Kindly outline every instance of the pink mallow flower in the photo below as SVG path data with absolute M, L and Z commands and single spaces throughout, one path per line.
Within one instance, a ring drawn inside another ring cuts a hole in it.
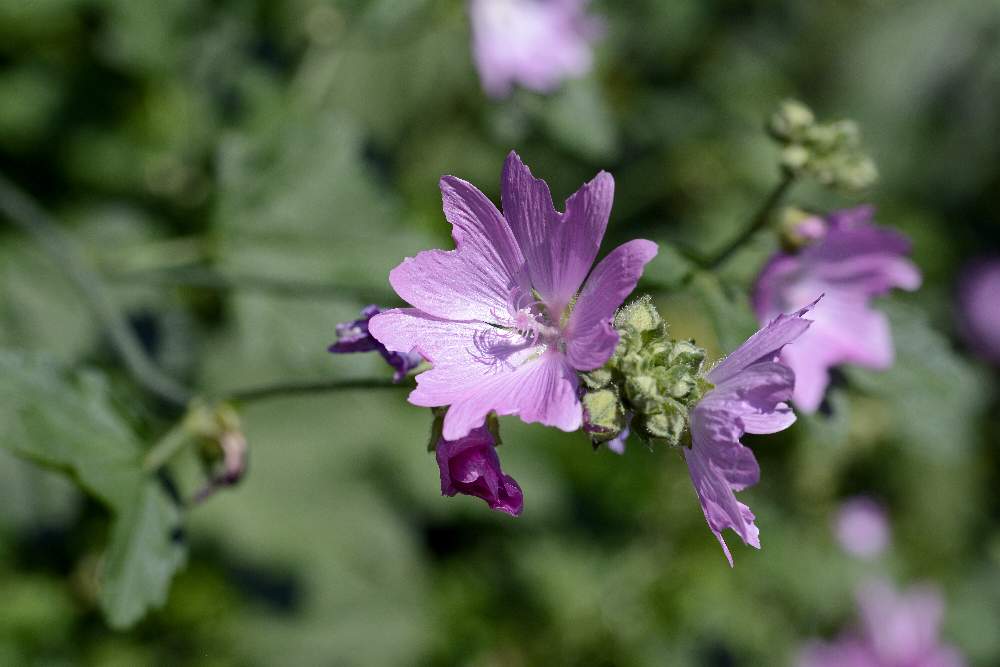
M 944 609 L 942 598 L 935 588 L 927 587 L 915 587 L 901 594 L 897 593 L 886 582 L 874 582 L 862 589 L 858 596 L 861 620 L 860 629 L 846 633 L 831 643 L 814 641 L 807 645 L 799 656 L 798 667 L 964 667 L 965 661 L 959 652 L 939 640 L 939 629 Z
M 876 557 L 886 549 L 890 540 L 889 522 L 884 507 L 870 498 L 860 496 L 847 499 L 839 508 L 833 526 L 836 539 L 843 550 L 852 556 L 868 559 Z
M 614 183 L 609 173 L 601 172 L 566 201 L 565 214 L 555 211 L 547 183 L 534 177 L 513 151 L 506 160 L 501 183 L 503 214 L 474 185 L 449 175 L 441 178 L 444 212 L 452 227 L 456 250 L 429 250 L 403 261 L 388 276 L 395 291 L 415 308 L 391 310 L 373 317 L 368 326 L 373 336 L 391 351 L 420 353 L 434 368 L 417 376 L 418 387 L 408 396 L 412 404 L 428 407 L 449 406 L 443 424 L 443 438 L 456 441 L 483 424 L 490 410 L 574 432 L 583 425 L 577 373 L 601 367 L 613 353 L 619 338 L 611 323 L 616 310 L 636 285 L 645 264 L 657 254 L 657 245 L 647 240 L 633 240 L 616 248 L 591 270 L 607 225 L 612 203 Z
M 436 456 L 440 472 L 442 495 L 453 496 L 459 493 L 484 499 L 490 508 L 516 516 L 523 510 L 523 497 L 521 489 L 513 477 L 503 474 L 495 447 L 494 437 L 486 427 L 479 427 L 457 441 L 439 440 L 436 446 Z
M 921 284 L 921 273 L 908 257 L 910 242 L 899 233 L 872 224 L 873 207 L 863 206 L 832 213 L 824 218 L 808 218 L 801 223 L 802 237 L 811 241 L 797 253 L 780 252 L 767 263 L 758 277 L 754 288 L 753 305 L 760 322 L 810 302 L 822 293 L 825 297 L 812 314 L 814 325 L 796 344 L 784 350 L 781 359 L 795 371 L 796 382 L 793 400 L 798 408 L 807 412 L 814 412 L 822 401 L 829 379 L 829 368 L 846 363 L 873 369 L 886 369 L 893 363 L 894 351 L 888 318 L 870 306 L 872 299 L 895 288 L 914 290 Z
M 721 533 L 726 527 L 734 530 L 745 544 L 760 549 L 759 532 L 750 509 L 735 498 L 734 491 L 740 491 L 759 482 L 760 471 L 752 451 L 739 441 L 744 434 L 770 434 L 783 430 L 795 422 L 795 416 L 786 402 L 791 398 L 795 381 L 794 372 L 778 359 L 782 348 L 800 337 L 811 326 L 811 321 L 803 318 L 810 306 L 790 315 L 779 315 L 713 368 L 705 378 L 715 386 L 693 407 L 690 416 L 691 446 L 682 450 L 707 523 L 719 542 L 731 567 L 734 561 Z
M 970 264 L 963 272 L 959 285 L 958 301 L 961 330 L 963 336 L 973 351 L 987 361 L 1000 365 L 1000 258 L 978 260 Z
M 587 0 L 470 0 L 470 14 L 474 58 L 484 90 L 492 97 L 508 96 L 515 83 L 541 93 L 551 92 L 565 79 L 584 75 L 590 70 L 593 58 L 591 44 L 601 33 L 601 22 L 585 14 Z

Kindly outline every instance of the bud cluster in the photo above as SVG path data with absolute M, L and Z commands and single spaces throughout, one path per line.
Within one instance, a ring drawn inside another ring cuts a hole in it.
M 819 123 L 810 109 L 800 102 L 788 100 L 782 103 L 770 120 L 769 129 L 771 134 L 782 146 L 782 166 L 788 174 L 810 176 L 823 185 L 849 190 L 860 190 L 870 186 L 877 180 L 878 174 L 874 162 L 862 149 L 859 129 L 855 122 L 848 120 Z
M 613 323 L 621 338 L 614 354 L 604 367 L 581 375 L 586 430 L 595 444 L 609 441 L 619 436 L 627 427 L 649 444 L 680 445 L 688 432 L 689 411 L 711 386 L 701 374 L 706 352 L 691 341 L 672 341 L 667 326 L 647 295 L 619 310 Z

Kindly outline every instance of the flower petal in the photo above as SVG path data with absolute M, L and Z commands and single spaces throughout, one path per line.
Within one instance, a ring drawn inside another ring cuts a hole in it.
M 456 245 L 453 251 L 434 250 L 422 252 L 415 257 L 406 259 L 390 273 L 390 282 L 397 293 L 410 304 L 431 315 L 456 320 L 498 321 L 508 313 L 512 291 L 527 292 L 528 286 L 524 259 L 506 221 L 489 199 L 469 182 L 446 175 L 440 180 L 445 216 L 453 227 L 452 235 Z
M 525 258 L 532 286 L 537 290 L 555 318 L 559 317 L 579 288 L 592 266 L 605 232 L 613 200 L 614 182 L 610 174 L 602 171 L 566 201 L 566 213 L 555 212 L 549 188 L 543 180 L 534 178 L 515 152 L 510 152 L 504 167 L 501 185 L 504 214 Z
M 615 313 L 625 299 L 634 289 L 642 273 L 644 267 L 658 252 L 658 246 L 650 241 L 639 239 L 620 245 L 599 263 L 589 277 L 575 305 L 566 329 L 567 353 L 570 364 L 577 370 L 586 371 L 601 367 L 613 353 L 618 342 L 618 335 L 611 324 Z
M 700 404 L 710 409 L 727 412 L 739 418 L 745 432 L 756 434 L 776 433 L 789 427 L 797 418 L 785 402 L 791 399 L 797 377 L 787 365 L 776 362 L 759 362 L 748 367 L 732 378 L 717 386 L 704 397 Z
M 536 359 L 525 362 L 514 370 L 483 377 L 476 385 L 465 385 L 452 403 L 445 417 L 443 431 L 444 437 L 450 440 L 462 437 L 472 429 L 482 425 L 488 413 L 493 410 L 499 415 L 517 415 L 524 422 L 537 422 L 566 431 L 578 430 L 582 424 L 582 407 L 577 397 L 577 376 L 558 352 L 549 350 Z
M 819 300 L 818 298 L 813 303 L 792 314 L 781 314 L 747 340 L 736 350 L 721 361 L 706 376 L 709 381 L 716 385 L 722 384 L 749 366 L 760 361 L 773 361 L 784 346 L 795 340 L 807 330 L 812 322 L 802 317 L 811 310 Z
M 745 544 L 760 549 L 759 532 L 754 523 L 754 516 L 748 507 L 737 500 L 734 493 L 756 483 L 759 479 L 759 468 L 751 451 L 738 441 L 742 433 L 737 419 L 721 411 L 715 411 L 700 404 L 691 413 L 692 446 L 683 450 L 692 480 L 708 525 L 719 541 L 731 566 L 733 565 L 731 554 L 721 534 L 722 529 L 732 528 Z

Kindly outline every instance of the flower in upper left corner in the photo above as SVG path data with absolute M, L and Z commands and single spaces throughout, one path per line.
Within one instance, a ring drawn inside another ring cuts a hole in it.
M 368 328 L 369 319 L 383 311 L 378 306 L 370 305 L 363 308 L 359 319 L 338 324 L 336 328 L 337 341 L 328 347 L 328 351 L 335 354 L 377 351 L 395 371 L 393 381 L 399 383 L 409 371 L 417 367 L 422 362 L 422 356 L 414 352 L 400 352 L 390 351 L 370 334 Z

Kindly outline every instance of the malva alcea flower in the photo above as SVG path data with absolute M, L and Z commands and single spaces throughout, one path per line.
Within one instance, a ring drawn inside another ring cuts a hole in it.
M 961 332 L 967 343 L 974 352 L 985 360 L 1000 365 L 1000 258 L 976 260 L 965 269 L 960 280 L 958 299 Z
M 415 368 L 421 363 L 422 359 L 419 354 L 408 352 L 390 352 L 385 347 L 369 334 L 368 327 L 369 320 L 382 310 L 376 305 L 369 305 L 362 310 L 360 319 L 338 324 L 336 328 L 337 341 L 328 347 L 328 351 L 335 354 L 377 351 L 394 370 L 394 382 L 400 382 L 407 373 Z
M 523 510 L 523 497 L 521 489 L 513 478 L 503 473 L 495 447 L 495 439 L 487 427 L 475 428 L 466 436 L 454 441 L 440 439 L 436 445 L 435 452 L 440 474 L 442 495 L 453 496 L 459 493 L 481 498 L 486 501 L 490 508 L 516 516 Z
M 893 363 L 894 351 L 888 319 L 884 314 L 870 307 L 872 299 L 895 288 L 914 290 L 921 284 L 921 273 L 908 257 L 910 242 L 899 233 L 872 224 L 873 209 L 869 205 L 835 212 L 823 218 L 807 218 L 799 224 L 800 240 L 806 244 L 797 252 L 780 252 L 765 265 L 755 284 L 753 303 L 759 321 L 766 322 L 779 313 L 790 311 L 814 300 L 822 293 L 826 296 L 811 315 L 814 323 L 807 334 L 783 352 L 782 360 L 795 371 L 796 381 L 793 400 L 797 407 L 808 412 L 815 411 L 822 401 L 829 379 L 829 368 L 846 363 L 873 369 L 886 369 Z
M 897 593 L 887 583 L 879 581 L 867 584 L 857 595 L 862 623 L 857 631 L 849 632 L 832 642 L 812 642 L 803 649 L 798 661 L 798 667 L 964 667 L 966 661 L 953 647 L 943 644 L 939 638 L 939 628 L 944 610 L 944 605 L 939 593 L 931 587 L 915 587 L 901 594 Z
M 843 550 L 853 556 L 868 559 L 879 556 L 888 546 L 890 539 L 890 530 L 888 518 L 884 507 L 870 498 L 861 496 L 849 499 L 842 504 L 837 513 L 834 525 L 835 537 Z
M 612 355 L 620 338 L 612 325 L 614 313 L 635 286 L 646 263 L 656 255 L 657 245 L 647 240 L 634 240 L 617 247 L 592 269 L 609 218 L 615 185 L 609 173 L 601 172 L 566 201 L 564 214 L 555 211 L 547 183 L 534 177 L 513 151 L 506 160 L 501 183 L 503 214 L 474 185 L 449 175 L 441 179 L 444 213 L 451 226 L 456 250 L 429 250 L 405 260 L 389 274 L 393 289 L 414 308 L 391 310 L 373 317 L 368 325 L 372 335 L 391 351 L 420 353 L 434 368 L 417 376 L 418 387 L 408 396 L 412 404 L 428 407 L 450 406 L 444 418 L 443 437 L 456 441 L 483 424 L 489 411 L 574 432 L 583 424 L 577 372 L 600 368 Z
M 734 491 L 740 491 L 759 482 L 760 469 L 752 452 L 739 441 L 744 434 L 768 434 L 782 431 L 795 421 L 795 416 L 786 402 L 791 398 L 796 379 L 792 370 L 778 359 L 782 349 L 805 333 L 812 323 L 803 317 L 812 305 L 791 315 L 780 315 L 715 366 L 704 378 L 715 386 L 705 394 L 690 412 L 691 446 L 682 449 L 693 484 L 709 527 L 718 540 L 731 567 L 734 562 L 721 531 L 729 527 L 749 546 L 760 549 L 759 532 L 750 508 L 736 499 Z
M 516 83 L 537 92 L 551 92 L 566 78 L 581 76 L 590 70 L 593 58 L 591 44 L 601 31 L 599 22 L 585 13 L 586 0 L 471 0 L 469 7 L 472 31 L 473 54 L 484 90 L 492 97 L 505 97 Z

